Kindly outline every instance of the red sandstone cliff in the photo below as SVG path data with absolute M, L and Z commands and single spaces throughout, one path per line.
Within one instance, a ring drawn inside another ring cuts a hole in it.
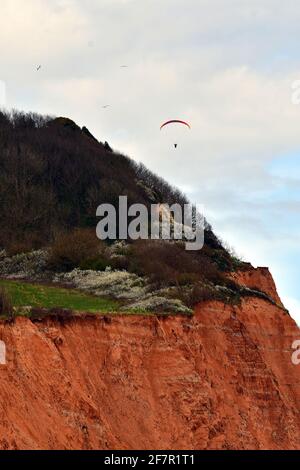
M 194 317 L 179 316 L 159 317 L 126 316 L 75 318 L 62 323 L 54 320 L 33 323 L 29 319 L 19 318 L 15 324 L 0 324 L 0 337 L 7 345 L 7 366 L 0 366 L 0 449 L 254 449 L 300 449 L 300 393 L 299 380 L 300 368 L 291 363 L 291 345 L 294 339 L 300 339 L 300 333 L 294 322 L 284 310 L 262 299 L 248 297 L 239 308 L 215 302 L 203 303 L 196 308 Z M 239 281 L 245 285 L 260 288 L 276 298 L 276 288 L 267 270 L 252 270 L 252 274 L 240 273 Z

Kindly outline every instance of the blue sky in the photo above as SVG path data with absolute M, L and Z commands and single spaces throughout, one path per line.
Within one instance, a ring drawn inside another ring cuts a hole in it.
M 207 217 L 219 235 L 241 255 L 256 266 L 269 266 L 283 301 L 300 324 L 300 293 L 297 285 L 300 273 L 300 164 L 300 106 L 292 103 L 292 84 L 300 78 L 300 10 L 298 1 L 258 0 L 95 0 L 1 0 L 0 37 L 1 68 L 0 77 L 6 88 L 5 106 L 70 117 L 86 126 L 101 140 L 108 140 L 113 147 L 130 155 L 184 190 L 194 203 L 204 204 Z M 183 118 L 192 124 L 191 132 L 178 135 L 179 147 L 174 151 L 171 134 L 158 132 L 161 122 L 170 118 Z M 111 104 L 110 108 L 103 110 L 102 104 Z M 40 64 L 43 68 L 37 73 L 36 66 Z M 0 99 L 4 102 L 2 85 Z M 119 68 L 127 63 L 128 69 Z

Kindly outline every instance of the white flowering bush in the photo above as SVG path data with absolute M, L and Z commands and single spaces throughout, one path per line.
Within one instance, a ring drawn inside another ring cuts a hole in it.
M 116 240 L 109 249 L 111 256 L 116 255 L 114 256 L 118 256 L 123 255 L 128 253 L 129 247 L 125 240 Z
M 148 291 L 149 287 L 144 279 L 134 274 L 123 271 L 113 271 L 109 269 L 103 272 L 75 269 L 68 273 L 56 274 L 54 281 L 59 282 L 70 283 L 76 288 L 92 293 L 98 296 L 110 296 L 119 299 L 138 299 L 144 296 Z
M 7 257 L 4 251 L 1 252 L 0 257 L 0 276 L 19 278 L 36 278 L 40 276 L 45 270 L 47 259 L 47 250 L 38 250 L 28 253 L 18 254 L 11 257 Z
M 155 312 L 169 312 L 178 313 L 191 314 L 194 312 L 187 307 L 178 299 L 172 299 L 153 294 L 155 295 L 150 295 L 136 302 L 132 303 L 127 306 L 126 310 L 138 311 Z

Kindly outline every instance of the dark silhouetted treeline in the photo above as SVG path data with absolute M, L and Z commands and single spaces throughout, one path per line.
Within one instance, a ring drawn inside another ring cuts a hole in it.
M 76 227 L 96 227 L 97 221 L 95 214 L 99 204 L 104 203 L 118 204 L 119 195 L 127 195 L 129 204 L 142 203 L 148 206 L 152 203 L 164 202 L 169 204 L 178 203 L 183 204 L 187 202 L 184 195 L 147 169 L 144 165 L 136 163 L 128 157 L 112 151 L 109 146 L 98 142 L 85 128 L 81 129 L 72 121 L 66 118 L 44 117 L 33 113 L 27 114 L 16 112 L 9 114 L 0 112 L 0 247 L 10 248 L 14 251 L 25 251 L 47 245 L 53 240 L 58 232 L 71 230 Z M 206 242 L 213 248 L 221 248 L 220 243 L 207 225 Z

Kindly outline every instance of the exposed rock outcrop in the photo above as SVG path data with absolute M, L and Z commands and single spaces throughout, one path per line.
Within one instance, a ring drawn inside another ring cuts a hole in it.
M 255 290 L 259 290 L 267 294 L 277 303 L 282 306 L 282 302 L 278 295 L 274 281 L 270 272 L 267 267 L 263 267 L 253 268 L 250 263 L 247 268 L 232 274 L 231 278 L 239 284 Z

